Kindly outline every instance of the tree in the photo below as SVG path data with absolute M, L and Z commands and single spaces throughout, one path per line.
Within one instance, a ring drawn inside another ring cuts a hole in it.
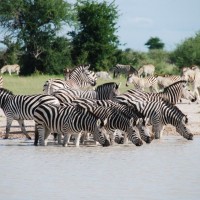
M 65 25 L 70 22 L 72 18 L 72 14 L 70 8 L 70 4 L 63 0 L 50 0 L 46 1 L 42 0 L 12 0 L 8 1 L 4 0 L 0 2 L 0 25 L 14 41 L 18 41 L 22 44 L 21 49 L 23 53 L 21 61 L 22 63 L 22 72 L 25 74 L 29 74 L 34 72 L 36 66 L 43 65 L 43 69 L 46 70 L 42 59 L 43 54 L 48 54 L 48 50 L 50 50 L 52 45 L 56 39 L 56 35 L 63 25 Z
M 151 37 L 145 44 L 148 48 L 149 50 L 156 49 L 163 49 L 164 47 L 164 43 L 162 43 L 160 39 L 157 37 Z
M 174 63 L 181 68 L 185 66 L 198 65 L 200 65 L 200 30 L 199 33 L 198 31 L 194 37 L 192 37 L 188 38 L 184 40 L 184 41 L 177 45 L 176 49 L 171 53 L 171 59 L 173 63 Z
M 95 1 L 85 0 L 81 0 L 76 3 L 77 16 L 77 20 L 79 23 L 78 29 L 69 33 L 72 37 L 72 44 L 73 48 L 72 53 L 72 57 L 76 65 L 77 64 L 83 64 L 79 62 L 86 62 L 91 64 L 92 68 L 99 69 L 97 70 L 104 69 L 108 69 L 112 65 L 111 62 L 112 61 L 118 45 L 119 44 L 118 37 L 116 34 L 117 29 L 116 25 L 118 17 L 118 12 L 116 7 L 113 2 L 109 4 L 105 1 L 101 3 Z

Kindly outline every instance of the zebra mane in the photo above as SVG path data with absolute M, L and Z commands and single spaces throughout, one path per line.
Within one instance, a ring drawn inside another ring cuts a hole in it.
M 9 95 L 13 95 L 13 92 L 9 90 L 4 88 L 0 88 L 0 92 L 1 91 L 8 93 Z
M 121 85 L 116 83 L 117 82 L 107 82 L 109 83 L 105 83 L 100 85 L 96 87 L 96 90 L 100 89 L 99 88 L 112 85 L 116 87 L 114 88 L 117 88 Z
M 175 85 L 179 84 L 180 83 L 186 83 L 188 81 L 183 80 L 179 80 L 181 81 L 178 81 L 164 88 L 163 92 L 165 92 L 170 88 Z

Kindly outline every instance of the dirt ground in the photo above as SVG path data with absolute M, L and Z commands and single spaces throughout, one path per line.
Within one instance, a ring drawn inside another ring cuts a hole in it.
M 177 106 L 183 113 L 187 115 L 189 120 L 187 128 L 188 127 L 194 135 L 200 135 L 200 104 L 194 103 L 188 104 L 188 103 L 183 101 L 182 103 L 177 104 Z M 18 121 L 13 121 L 10 133 L 9 138 L 16 139 L 25 138 L 25 135 L 21 134 L 21 131 L 17 122 Z M 0 138 L 3 138 L 5 134 L 6 124 L 6 118 L 1 108 L 0 111 Z M 29 135 L 33 138 L 34 138 L 34 121 L 32 120 L 26 120 L 25 123 L 26 129 Z M 176 131 L 174 127 L 170 125 L 167 125 L 164 130 L 164 135 L 179 135 Z

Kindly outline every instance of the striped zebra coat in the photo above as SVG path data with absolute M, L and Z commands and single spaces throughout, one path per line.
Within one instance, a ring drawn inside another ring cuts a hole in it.
M 76 135 L 76 146 L 79 146 L 79 142 L 82 131 L 88 131 L 94 135 L 94 139 L 104 146 L 109 146 L 110 144 L 109 140 L 106 137 L 106 133 L 104 129 L 104 126 L 106 122 L 101 120 L 88 110 L 86 109 L 63 105 L 59 106 L 47 104 L 44 104 L 37 107 L 34 112 L 34 120 L 35 120 L 39 136 L 39 144 L 45 146 L 43 145 L 47 145 L 47 139 L 51 132 L 56 132 L 64 135 L 63 146 L 67 146 L 69 142 L 71 135 Z M 37 145 L 37 139 L 34 144 Z
M 141 78 L 133 74 L 130 74 L 127 79 L 126 84 L 126 86 L 128 86 L 132 83 L 136 89 L 143 90 L 148 88 L 151 92 L 158 92 L 157 84 L 157 80 L 154 76 L 150 76 L 143 78 Z
M 107 132 L 110 136 L 111 141 L 112 145 L 114 141 L 114 133 L 116 129 L 123 131 L 127 136 L 131 142 L 137 146 L 141 146 L 143 144 L 137 128 L 136 129 L 136 125 L 138 122 L 135 118 L 131 117 L 132 118 L 128 117 L 120 111 L 116 109 L 111 107 L 107 107 L 90 105 L 86 103 L 79 103 L 75 106 L 86 108 L 90 110 L 90 112 L 95 113 L 93 114 L 100 118 L 103 119 L 101 120 L 107 119 L 107 123 L 105 126 L 105 128 Z
M 114 97 L 120 94 L 119 88 L 120 86 L 121 85 L 114 82 L 109 82 L 111 83 L 105 83 L 101 85 L 97 86 L 98 87 L 94 90 L 83 90 L 65 89 L 60 89 L 51 94 L 59 99 L 62 103 L 68 102 L 69 103 L 76 98 L 80 98 L 95 99 L 106 100 L 108 99 L 113 100 Z
M 68 76 L 68 78 L 66 81 L 59 79 L 50 79 L 46 81 L 43 87 L 43 92 L 46 94 L 51 94 L 55 91 L 62 88 L 70 88 L 77 89 L 84 88 L 90 86 L 94 86 L 96 85 L 97 77 L 95 73 L 89 70 L 88 71 L 89 66 L 79 66 L 72 70 Z
M 138 73 L 138 72 L 135 68 L 130 65 L 126 65 L 118 64 L 117 65 L 113 67 L 113 76 L 114 78 L 118 78 L 120 74 L 125 74 L 125 75 L 127 78 L 129 74 L 133 74 L 137 75 Z
M 149 122 L 152 126 L 152 130 L 154 134 L 156 139 L 157 139 L 161 138 L 164 127 L 166 124 L 170 124 L 174 126 L 179 134 L 185 138 L 189 140 L 193 140 L 193 135 L 190 131 L 186 126 L 188 122 L 188 120 L 187 116 L 180 111 L 177 107 L 167 102 L 162 101 L 158 102 L 152 101 L 142 101 L 132 100 L 131 98 L 127 98 L 127 96 L 121 96 L 116 98 L 116 101 L 120 103 L 121 102 L 129 104 L 127 105 L 132 105 L 137 107 L 137 108 L 145 117 L 149 118 Z
M 144 115 L 137 111 L 136 107 L 124 105 L 114 102 L 110 100 L 100 100 L 82 99 L 77 99 L 73 101 L 72 100 L 72 104 L 78 105 L 82 103 L 84 104 L 84 103 L 88 105 L 99 106 L 107 107 L 116 109 L 117 111 L 122 113 L 124 115 L 130 119 L 133 118 L 137 123 L 136 122 L 136 127 L 138 128 L 141 138 L 147 143 L 149 143 L 152 141 L 153 137 L 150 133 L 149 129 L 145 120 L 144 119 Z M 123 138 L 124 143 L 128 142 L 127 141 L 125 137 L 125 139 Z M 120 131 L 115 131 L 114 136 L 115 135 L 116 137 L 116 133 Z
M 28 139 L 32 139 L 31 138 L 27 133 L 25 129 L 24 120 L 33 120 L 33 115 L 34 111 L 38 105 L 46 103 L 56 104 L 60 104 L 58 100 L 54 97 L 52 96 L 39 94 L 37 95 L 15 95 L 10 91 L 4 88 L 0 89 L 0 107 L 3 111 L 7 119 L 5 140 L 6 139 L 7 139 L 9 135 L 11 125 L 13 120 L 17 120 L 20 126 L 22 131 L 26 136 Z
M 139 90 L 133 89 L 128 90 L 128 91 L 121 95 L 127 95 L 125 94 L 131 95 L 131 99 L 145 101 L 162 101 L 164 100 L 170 102 L 170 103 L 175 105 L 178 101 L 179 102 L 182 97 L 186 99 L 188 99 L 193 102 L 197 99 L 195 97 L 187 88 L 186 81 L 183 80 L 181 81 L 176 82 L 165 88 L 163 92 L 155 93 L 150 93 Z

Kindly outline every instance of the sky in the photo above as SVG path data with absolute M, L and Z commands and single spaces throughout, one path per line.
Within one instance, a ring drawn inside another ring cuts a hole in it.
M 117 35 L 119 36 L 120 44 L 125 44 L 118 47 L 122 49 L 130 48 L 137 51 L 148 51 L 148 47 L 144 45 L 151 37 L 159 37 L 165 45 L 165 50 L 170 51 L 175 49 L 177 45 L 184 41 L 185 39 L 190 37 L 194 37 L 197 32 L 200 31 L 200 0 L 115 0 L 115 5 L 117 5 L 119 10 L 118 29 Z M 76 0 L 67 0 L 67 2 L 72 3 L 76 2 Z M 111 2 L 114 0 L 107 0 L 107 2 Z M 99 3 L 103 0 L 98 0 Z M 1 36 L 0 34 L 0 39 L 2 39 Z
M 116 0 L 115 3 L 120 11 L 121 15 L 118 22 L 119 26 L 119 32 L 120 42 L 127 44 L 121 48 L 129 48 L 140 51 L 148 51 L 147 46 L 144 45 L 150 37 L 159 37 L 165 45 L 165 49 L 170 51 L 175 49 L 177 45 L 182 42 L 189 37 L 194 37 L 197 32 L 200 31 L 200 0 Z

